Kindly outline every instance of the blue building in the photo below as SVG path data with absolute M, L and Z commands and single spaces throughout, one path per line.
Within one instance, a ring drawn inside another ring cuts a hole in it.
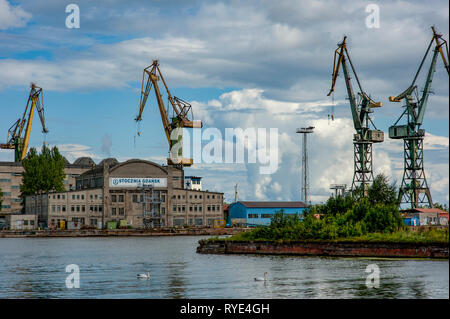
M 235 225 L 246 226 L 252 226 L 269 225 L 274 214 L 282 211 L 286 214 L 298 214 L 301 219 L 308 207 L 304 202 L 297 201 L 281 202 L 268 202 L 246 201 L 240 201 L 230 205 L 227 224 L 231 226 Z

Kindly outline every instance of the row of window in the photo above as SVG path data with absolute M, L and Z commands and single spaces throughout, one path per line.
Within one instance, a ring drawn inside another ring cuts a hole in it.
M 189 199 L 202 199 L 202 194 L 196 194 L 192 195 L 193 194 L 189 195 Z M 186 199 L 186 195 L 182 195 L 178 194 L 180 195 L 172 195 L 172 199 Z M 207 194 L 206 197 L 208 199 L 213 198 L 211 199 L 215 199 L 216 197 L 216 195 L 214 194 L 211 195 Z M 220 195 L 217 195 L 217 198 L 220 199 Z
M 248 218 L 259 218 L 259 214 L 248 214 Z M 270 214 L 261 214 L 261 218 L 270 218 L 274 215 Z
M 33 220 L 23 220 L 23 225 L 27 226 L 28 225 L 32 225 L 32 227 L 35 223 L 35 221 Z
M 85 195 L 83 194 L 72 194 L 72 200 L 83 200 L 85 199 Z M 60 199 L 65 200 L 65 194 L 53 194 L 53 199 Z M 97 194 L 90 194 L 89 197 L 91 200 L 96 199 L 101 199 L 101 195 Z M 50 199 L 50 194 L 49 197 Z
M 71 205 L 70 207 L 70 211 L 73 212 L 86 212 L 86 205 Z M 66 205 L 52 205 L 52 212 L 66 212 Z M 102 210 L 102 206 L 100 205 L 90 205 L 89 207 L 89 211 L 92 212 L 101 212 Z
M 185 212 L 186 210 L 186 205 L 173 205 L 172 210 L 174 212 Z M 192 212 L 192 211 L 197 212 L 197 211 L 201 212 L 203 208 L 203 206 L 201 205 L 195 205 L 195 204 L 189 206 L 189 211 Z M 207 205 L 207 210 L 208 212 L 213 211 L 220 211 L 220 205 Z
M 11 179 L 6 179 L 2 178 L 4 179 L 0 179 L 0 182 L 11 182 Z

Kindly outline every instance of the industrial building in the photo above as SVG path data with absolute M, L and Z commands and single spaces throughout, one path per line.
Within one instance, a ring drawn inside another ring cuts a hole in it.
M 249 201 L 239 201 L 230 205 L 227 223 L 232 226 L 258 226 L 269 225 L 274 214 L 282 211 L 286 214 L 298 214 L 301 219 L 308 207 L 304 202 L 298 201 L 277 201 L 271 202 Z
M 125 227 L 141 228 L 173 226 L 213 226 L 215 220 L 223 220 L 223 193 L 184 188 L 184 170 L 173 165 L 163 166 L 153 162 L 136 159 L 129 160 L 121 163 L 114 159 L 106 159 L 91 169 L 86 171 L 75 178 L 75 189 L 64 192 L 46 194 L 26 197 L 26 214 L 37 214 L 39 225 L 57 228 L 65 227 L 69 222 L 74 222 L 83 226 L 99 227 L 103 225 L 114 228 L 118 225 Z
M 22 200 L 20 197 L 20 186 L 22 183 L 22 173 L 24 169 L 21 162 L 0 162 L 0 188 L 3 193 L 2 202 L 0 212 L 0 229 L 6 222 L 6 216 L 13 214 L 21 214 L 23 209 Z M 64 181 L 64 183 L 66 190 L 75 189 L 75 181 L 76 177 L 95 166 L 95 163 L 89 158 L 82 157 L 78 159 L 72 164 L 65 159 L 66 164 L 64 170 L 66 175 Z
M 449 213 L 440 209 L 436 208 L 416 208 L 411 210 L 406 211 L 403 215 L 404 224 L 410 226 L 428 226 L 435 225 L 448 226 Z

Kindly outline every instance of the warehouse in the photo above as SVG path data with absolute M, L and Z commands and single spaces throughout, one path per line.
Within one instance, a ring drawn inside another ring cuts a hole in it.
M 308 207 L 304 202 L 296 201 L 287 201 L 283 202 L 279 201 L 270 202 L 248 201 L 238 201 L 238 202 L 231 204 L 229 208 L 229 213 L 227 221 L 227 224 L 234 226 L 254 226 L 269 225 L 272 217 L 275 213 L 282 212 L 286 214 L 298 214 L 301 219 Z
M 105 159 L 93 168 L 76 177 L 76 188 L 70 191 L 33 196 L 26 196 L 26 212 L 39 214 L 39 224 L 58 228 L 70 222 L 76 222 L 84 226 L 100 227 L 104 225 L 114 229 L 117 225 L 134 228 L 174 226 L 213 226 L 214 220 L 223 219 L 223 193 L 184 188 L 184 170 L 171 165 L 165 167 L 149 161 L 134 159 L 120 163 L 115 159 Z

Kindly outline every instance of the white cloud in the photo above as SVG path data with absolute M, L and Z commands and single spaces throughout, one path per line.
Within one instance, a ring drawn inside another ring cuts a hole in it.
M 21 27 L 25 26 L 30 19 L 31 18 L 31 14 L 25 11 L 19 6 L 11 6 L 9 2 L 5 0 L 0 0 L 0 30 L 4 30 L 12 28 Z

